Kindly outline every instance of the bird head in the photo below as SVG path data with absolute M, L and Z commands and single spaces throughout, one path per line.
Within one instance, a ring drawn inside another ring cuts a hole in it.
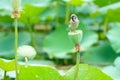
M 78 20 L 78 17 L 74 14 L 71 15 L 71 19 L 73 22 L 77 22 L 75 21 Z

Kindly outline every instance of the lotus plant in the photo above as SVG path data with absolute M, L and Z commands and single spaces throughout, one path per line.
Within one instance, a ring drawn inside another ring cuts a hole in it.
M 15 67 L 16 71 L 15 69 L 16 73 L 16 80 L 19 80 L 18 75 L 19 74 L 18 71 L 18 60 L 17 62 L 18 58 L 18 52 L 17 54 L 18 43 L 18 19 L 20 16 L 20 8 L 21 0 L 11 0 L 12 12 L 11 18 L 15 19 L 14 20 L 14 24 L 15 34 L 14 46 L 15 60 Z
M 69 31 L 68 34 L 71 40 L 74 44 L 75 46 L 75 50 L 77 55 L 76 62 L 76 71 L 75 75 L 74 80 L 78 80 L 78 73 L 79 69 L 80 57 L 80 42 L 82 38 L 82 30 L 77 30 L 78 27 L 80 22 L 78 18 L 75 14 L 72 14 L 71 17 L 68 28 Z

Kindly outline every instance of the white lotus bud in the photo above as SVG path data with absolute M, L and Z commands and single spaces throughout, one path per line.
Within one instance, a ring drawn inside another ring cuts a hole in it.
M 25 60 L 27 56 L 28 60 L 34 59 L 33 58 L 35 57 L 36 53 L 35 49 L 31 46 L 25 45 L 21 46 L 18 48 L 18 60 Z

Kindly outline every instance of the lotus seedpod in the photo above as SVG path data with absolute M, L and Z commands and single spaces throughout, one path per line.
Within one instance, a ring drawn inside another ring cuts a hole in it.
M 80 42 L 82 39 L 82 30 L 74 30 L 76 31 L 68 32 L 68 34 L 69 36 L 72 41 L 75 45 L 78 44 L 80 44 Z

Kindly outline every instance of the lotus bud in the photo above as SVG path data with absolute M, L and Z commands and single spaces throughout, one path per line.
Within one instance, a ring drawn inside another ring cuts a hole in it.
M 36 51 L 35 50 L 32 46 L 24 45 L 19 47 L 18 48 L 18 60 L 23 60 L 27 61 L 27 58 L 29 60 L 33 59 L 36 55 Z

